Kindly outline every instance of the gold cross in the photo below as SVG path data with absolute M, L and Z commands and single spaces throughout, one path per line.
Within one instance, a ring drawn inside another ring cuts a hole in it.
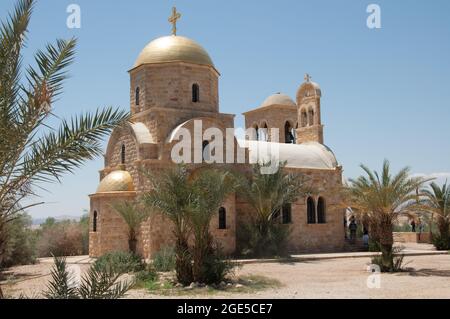
M 172 10 L 172 16 L 170 16 L 168 21 L 173 25 L 172 28 L 172 34 L 175 35 L 177 34 L 177 25 L 176 27 L 177 21 L 181 18 L 181 14 L 178 12 L 177 11 L 176 7 L 173 7 Z

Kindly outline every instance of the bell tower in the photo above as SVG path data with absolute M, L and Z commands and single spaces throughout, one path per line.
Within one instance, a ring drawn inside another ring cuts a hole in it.
M 301 144 L 307 142 L 316 142 L 322 144 L 324 143 L 323 134 L 323 126 L 321 122 L 321 91 L 320 86 L 316 83 L 311 81 L 311 76 L 308 74 L 305 75 L 305 82 L 300 87 L 297 92 L 298 118 L 297 140 L 297 144 Z

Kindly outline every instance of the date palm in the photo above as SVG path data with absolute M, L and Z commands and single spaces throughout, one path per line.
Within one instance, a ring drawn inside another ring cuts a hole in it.
M 391 174 L 389 161 L 385 160 L 383 166 L 381 174 L 375 171 L 372 171 L 364 165 L 360 165 L 367 176 L 361 176 L 356 179 L 349 179 L 350 185 L 345 187 L 346 198 L 352 210 L 361 215 L 366 217 L 369 221 L 371 237 L 377 241 L 381 248 L 383 269 L 394 270 L 393 251 L 393 226 L 399 215 L 408 215 L 413 213 L 419 197 L 423 195 L 421 189 L 426 180 L 420 177 L 411 177 L 409 168 L 404 168 L 394 176 Z
M 312 189 L 307 186 L 307 180 L 303 175 L 286 171 L 285 167 L 286 163 L 280 163 L 279 169 L 274 174 L 264 174 L 262 168 L 266 166 L 270 166 L 270 162 L 262 165 L 255 165 L 253 168 L 253 174 L 248 178 L 242 178 L 239 187 L 240 191 L 239 193 L 249 204 L 251 208 L 252 228 L 251 233 L 256 232 L 252 249 L 257 250 L 253 253 L 257 255 L 273 254 L 267 251 L 267 245 L 272 245 L 271 241 L 278 237 L 286 237 L 287 233 L 282 229 L 274 229 L 278 226 L 276 219 L 277 215 L 285 204 L 291 204 L 297 201 L 301 197 L 311 193 Z M 281 239 L 280 245 L 286 240 Z
M 102 154 L 101 140 L 116 127 L 128 119 L 127 113 L 109 108 L 90 113 L 80 115 L 69 120 L 59 119 L 52 112 L 52 105 L 62 92 L 64 81 L 67 77 L 67 68 L 74 60 L 76 40 L 57 40 L 55 44 L 47 44 L 45 49 L 35 53 L 35 66 L 29 66 L 23 71 L 22 64 L 22 52 L 25 45 L 35 0 L 19 0 L 12 14 L 0 26 L 0 233 L 0 263 L 1 265 L 2 248 L 7 238 L 4 233 L 5 225 L 13 220 L 22 210 L 42 203 L 22 205 L 24 199 L 36 195 L 36 189 L 42 187 L 41 183 L 60 182 L 63 174 L 72 172 L 86 161 Z M 59 121 L 59 127 L 55 127 L 55 121 Z M 52 125 L 48 122 L 52 118 Z
M 447 242 L 447 246 L 450 241 L 450 188 L 447 182 L 441 187 L 434 182 L 430 184 L 431 190 L 427 189 L 424 191 L 425 197 L 424 203 L 427 211 L 433 214 L 433 216 L 437 216 L 437 223 L 441 239 Z
M 148 211 L 144 209 L 140 206 L 138 202 L 123 201 L 112 204 L 113 209 L 120 215 L 128 227 L 128 235 L 129 251 L 136 255 L 137 236 L 139 231 L 139 228 L 144 221 L 148 219 L 149 215 Z
M 142 199 L 144 206 L 153 212 L 158 212 L 170 220 L 173 225 L 173 231 L 176 242 L 175 246 L 177 279 L 181 284 L 188 285 L 193 281 L 192 264 L 191 262 L 192 258 L 189 248 L 188 241 L 192 230 L 189 218 L 192 211 L 194 198 L 192 188 L 190 182 L 190 175 L 188 169 L 184 166 L 179 166 L 164 170 L 158 173 L 148 173 L 147 178 L 149 182 L 151 190 L 143 194 Z
M 213 239 L 210 230 L 211 221 L 230 194 L 235 191 L 236 185 L 235 178 L 228 172 L 215 169 L 204 169 L 197 172 L 191 177 L 193 194 L 194 198 L 192 212 L 190 215 L 194 238 L 193 257 L 193 271 L 194 281 L 207 284 L 218 283 L 222 281 L 227 268 L 215 267 L 223 262 L 220 260 L 219 251 L 220 247 L 215 247 Z M 212 269 L 223 269 L 223 271 L 212 271 Z

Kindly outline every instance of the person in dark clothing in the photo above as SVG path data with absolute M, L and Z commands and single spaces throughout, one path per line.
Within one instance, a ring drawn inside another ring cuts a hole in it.
M 416 232 L 416 225 L 415 220 L 412 220 L 411 222 L 411 226 L 412 232 Z
M 353 244 L 355 242 L 356 238 L 357 226 L 356 222 L 354 218 L 352 218 L 349 226 L 350 234 L 350 240 Z

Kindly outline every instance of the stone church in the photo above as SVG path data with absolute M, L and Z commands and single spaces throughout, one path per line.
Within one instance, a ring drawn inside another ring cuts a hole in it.
M 225 135 L 225 129 L 234 128 L 235 115 L 219 112 L 219 71 L 206 50 L 193 40 L 176 34 L 176 20 L 181 16 L 175 11 L 170 20 L 174 27 L 171 35 L 155 39 L 142 50 L 130 72 L 130 106 L 132 117 L 131 124 L 116 129 L 110 137 L 105 156 L 105 167 L 100 172 L 100 183 L 95 194 L 90 195 L 90 229 L 89 248 L 91 257 L 96 257 L 111 251 L 128 250 L 127 227 L 123 220 L 111 207 L 111 202 L 132 200 L 148 189 L 143 170 L 161 170 L 174 165 L 171 155 L 180 129 L 189 130 L 195 140 L 194 125 L 201 120 L 203 133 L 210 128 L 220 129 Z M 286 170 L 305 174 L 316 193 L 282 208 L 280 223 L 288 224 L 291 229 L 289 248 L 291 252 L 340 251 L 344 245 L 344 211 L 339 204 L 340 200 L 334 189 L 342 184 L 342 170 L 333 153 L 324 143 L 324 127 L 321 121 L 321 88 L 307 75 L 298 89 L 295 100 L 284 94 L 278 93 L 268 97 L 261 105 L 244 113 L 246 128 L 254 128 L 257 133 L 244 140 L 233 139 L 231 144 L 235 155 L 243 150 L 245 155 L 245 162 L 232 164 L 188 164 L 192 170 L 210 166 L 233 167 L 243 171 L 251 170 L 251 162 L 267 160 L 258 150 L 262 145 L 275 145 L 279 151 L 279 159 L 287 162 Z M 211 232 L 227 253 L 232 254 L 236 248 L 236 232 L 240 224 L 247 222 L 250 206 L 234 193 L 223 204 L 211 224 Z M 141 225 L 137 249 L 146 259 L 162 248 L 173 244 L 171 224 L 163 217 L 156 213 Z M 193 147 L 204 148 L 210 141 L 206 140 L 199 146 L 192 140 Z M 272 129 L 279 129 L 277 136 L 271 136 Z

